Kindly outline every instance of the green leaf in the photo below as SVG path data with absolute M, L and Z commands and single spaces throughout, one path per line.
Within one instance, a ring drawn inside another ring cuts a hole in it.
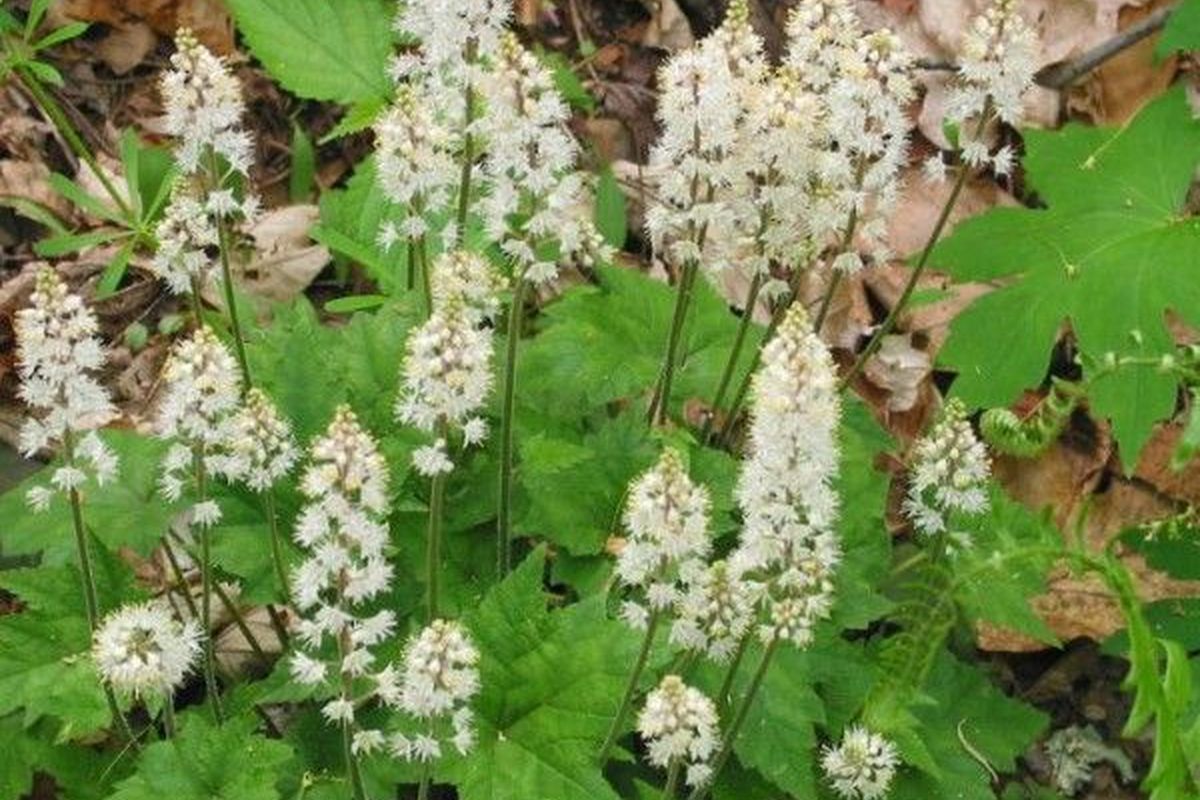
M 55 234 L 60 236 L 69 234 L 67 229 L 51 208 L 28 198 L 11 195 L 0 195 L 0 205 L 13 209 L 17 214 L 44 226 Z
M 120 770 L 107 770 L 111 757 L 91 749 L 55 742 L 52 727 L 44 723 L 25 729 L 19 713 L 0 718 L 0 739 L 5 742 L 5 756 L 0 761 L 0 799 L 33 797 L 34 773 L 41 772 L 53 776 L 60 797 L 76 800 L 89 800 L 106 795 L 112 778 L 120 775 Z
M 291 759 L 292 748 L 282 742 L 265 738 L 253 732 L 256 722 L 254 717 L 244 716 L 229 720 L 220 728 L 208 721 L 202 711 L 188 716 L 175 739 L 152 744 L 141 753 L 135 775 L 120 783 L 111 796 L 111 800 L 161 800 L 168 797 L 176 800 L 275 800 L 281 796 L 275 785 L 281 778 L 281 767 Z
M 385 295 L 373 294 L 353 295 L 336 298 L 325 303 L 323 307 L 327 313 L 342 314 L 378 308 L 387 302 L 389 298 Z
M 86 614 L 80 572 L 72 565 L 0 572 L 0 586 L 18 596 L 26 606 L 22 611 L 0 617 L 0 717 L 23 708 L 24 725 L 28 727 L 46 716 L 62 722 L 56 736 L 60 740 L 78 737 L 106 727 L 110 721 L 107 702 L 89 655 L 91 636 Z M 127 568 L 109 551 L 93 542 L 92 551 L 101 615 L 131 595 L 132 577 Z
M 385 294 L 395 294 L 403 287 L 407 266 L 406 248 L 399 245 L 389 252 L 383 251 L 378 242 L 378 233 L 385 222 L 399 223 L 404 217 L 404 211 L 395 207 L 389 202 L 378 184 L 374 159 L 367 159 L 359 165 L 343 189 L 325 192 L 320 199 L 320 222 L 311 232 L 312 239 L 361 264 Z
M 519 438 L 521 457 L 519 476 L 528 499 L 528 512 L 520 519 L 517 529 L 521 534 L 542 537 L 561 545 L 576 555 L 600 553 L 608 537 L 619 530 L 622 507 L 629 482 L 657 458 L 659 450 L 648 437 L 645 421 L 641 414 L 630 412 L 586 435 L 578 443 L 537 433 Z
M 1171 465 L 1173 470 L 1182 470 L 1200 451 L 1200 392 L 1193 388 L 1190 393 L 1190 410 L 1187 423 L 1177 443 L 1171 459 Z
M 379 0 L 229 0 L 228 5 L 251 51 L 286 89 L 302 98 L 350 103 L 387 96 L 391 90 L 386 70 L 392 47 L 391 18 L 388 4 Z
M 163 499 L 158 491 L 159 467 L 166 445 L 161 441 L 126 431 L 109 430 L 101 433 L 101 437 L 116 453 L 119 459 L 119 472 L 116 479 L 102 487 L 90 486 L 84 495 L 83 515 L 86 526 L 110 549 L 128 547 L 142 554 L 148 553 L 165 531 L 178 506 Z M 47 512 L 33 513 L 28 510 L 25 495 L 30 487 L 48 483 L 51 467 L 35 474 L 0 497 L 0 519 L 4 520 L 3 546 L 5 555 L 41 553 L 43 563 L 56 566 L 72 561 L 76 553 L 70 507 L 63 497 L 56 495 Z
M 537 54 L 539 58 L 551 71 L 555 86 L 560 95 L 571 107 L 588 114 L 593 113 L 596 108 L 596 101 L 572 66 L 571 62 L 561 53 L 554 51 L 549 51 L 539 48 Z
M 1200 50 L 1200 0 L 1183 0 L 1170 15 L 1155 50 L 1156 55 L 1161 58 L 1167 57 L 1178 51 L 1189 51 Z
M 1109 352 L 1129 352 L 1131 332 L 1139 332 L 1144 353 L 1154 356 L 1174 350 L 1163 314 L 1170 308 L 1194 324 L 1200 321 L 1200 283 L 1193 270 L 1200 251 L 1200 219 L 1182 216 L 1183 203 L 1200 153 L 1200 124 L 1193 119 L 1181 88 L 1151 103 L 1124 129 L 1097 129 L 1071 124 L 1057 132 L 1026 131 L 1027 179 L 1049 209 L 995 209 L 963 224 L 935 250 L 934 264 L 952 269 L 961 280 L 1002 282 L 1000 287 L 978 299 L 956 318 L 940 359 L 960 373 L 952 388 L 970 407 L 1007 405 L 1022 389 L 1042 383 L 1050 352 L 1063 322 L 1069 320 L 1083 352 L 1096 359 Z M 1150 367 L 1124 369 L 1095 383 L 1088 394 L 1093 412 L 1111 419 L 1125 464 L 1134 465 L 1154 423 L 1174 412 L 1176 379 Z
M 535 551 L 468 616 L 467 622 L 480 652 L 481 693 L 475 705 L 479 727 L 479 745 L 453 772 L 462 800 L 529 800 L 534 797 L 561 800 L 618 800 L 596 764 L 596 756 L 634 657 L 637 637 L 618 623 L 606 618 L 602 599 L 598 597 L 559 611 L 548 612 L 542 588 L 544 552 Z
M 596 189 L 595 204 L 595 224 L 605 241 L 614 248 L 623 248 L 627 237 L 627 218 L 626 199 L 617 182 L 611 167 L 606 167 L 601 171 Z
M 994 800 L 990 776 L 985 767 L 971 753 L 972 748 L 999 773 L 1009 772 L 1016 768 L 1016 760 L 1043 731 L 1049 722 L 1046 715 L 1003 694 L 977 668 L 958 661 L 947 653 L 936 662 L 927 687 L 930 702 L 913 709 L 920 739 L 937 766 L 941 778 L 910 768 L 901 770 L 889 796 L 890 800 L 927 800 L 932 797 L 952 797 L 956 800 Z
M 567 419 L 581 416 L 608 403 L 647 393 L 658 375 L 674 305 L 675 289 L 638 271 L 602 266 L 597 270 L 598 286 L 575 287 L 545 310 L 546 328 L 523 348 L 519 367 L 520 403 L 526 407 Z M 737 325 L 737 318 L 706 282 L 700 281 L 695 292 L 690 317 L 683 339 L 673 398 L 676 404 L 688 397 L 709 398 L 717 386 Z M 749 333 L 741 364 L 745 367 L 762 334 L 756 327 Z
M 85 22 L 73 22 L 56 29 L 33 44 L 34 50 L 42 50 L 78 37 L 87 31 L 89 24 Z

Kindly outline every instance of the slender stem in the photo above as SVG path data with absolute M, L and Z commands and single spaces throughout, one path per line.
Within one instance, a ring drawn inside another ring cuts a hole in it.
M 444 507 L 445 487 L 448 473 L 440 471 L 432 477 L 427 532 L 426 582 L 427 588 L 426 606 L 427 610 L 427 620 L 431 622 L 439 617 L 439 588 L 441 557 L 441 545 Z M 443 419 L 438 426 L 438 435 L 444 441 L 448 439 L 448 425 Z
M 416 240 L 411 237 L 407 239 L 406 251 L 407 255 L 406 262 L 406 272 L 405 281 L 406 289 L 411 292 L 415 289 L 416 251 Z
M 470 204 L 470 197 L 475 155 L 475 142 L 471 127 L 474 120 L 474 109 L 475 105 L 474 88 L 469 77 L 464 82 L 463 98 L 464 108 L 463 147 L 456 221 L 455 244 L 460 246 L 464 239 Z M 477 42 L 473 38 L 467 42 L 464 55 L 466 65 L 474 64 L 477 52 Z
M 427 238 L 423 235 L 418 237 L 416 251 L 420 264 L 420 272 L 422 280 L 423 295 L 426 317 L 432 316 L 433 310 L 432 280 L 428 250 Z
M 269 670 L 272 664 L 271 660 L 264 651 L 251 630 L 240 609 L 219 582 L 213 582 L 213 589 L 222 605 L 232 618 L 235 625 L 242 634 L 255 657 Z
M 716 697 L 718 706 L 722 711 L 727 706 L 735 678 L 752 637 L 748 632 L 742 639 L 729 666 L 725 677 Z
M 418 787 L 417 800 L 428 800 L 430 793 L 432 778 L 431 765 L 427 762 L 423 767 Z
M 732 347 L 709 412 L 705 420 L 700 438 L 700 442 L 707 442 L 712 431 L 713 422 L 728 389 L 741 354 L 745 339 L 752 321 L 754 309 L 763 283 L 763 272 L 756 272 L 749 288 L 744 311 L 741 317 Z
M 511 563 L 511 518 L 514 452 L 514 427 L 516 368 L 518 349 L 523 321 L 526 289 L 528 285 L 523 272 L 518 277 L 513 294 L 506 335 L 506 353 L 500 426 L 500 444 L 499 505 L 497 523 L 497 560 L 498 574 L 502 578 L 508 573 Z
M 21 83 L 64 138 L 77 157 L 87 164 L 123 217 L 130 223 L 134 222 L 134 216 L 127 201 L 119 193 L 63 110 L 52 96 L 40 83 L 36 76 L 27 75 L 22 69 L 17 71 Z
M 174 707 L 173 705 L 174 697 L 169 695 L 164 697 L 163 706 L 163 722 L 165 737 L 167 740 L 175 738 L 177 728 Z
M 220 724 L 223 718 L 217 683 L 212 624 L 211 601 L 213 590 L 211 555 L 211 534 L 207 525 L 199 525 L 201 552 L 199 562 L 202 586 L 201 605 L 201 616 L 204 633 L 204 673 L 206 688 L 215 720 Z M 202 446 L 193 449 L 193 466 L 196 482 L 197 504 L 205 503 L 207 496 L 207 476 Z
M 715 782 L 732 753 L 737 737 L 747 718 L 749 711 L 766 675 L 780 640 L 776 637 L 767 645 L 749 686 L 722 740 L 721 748 L 713 762 L 711 775 L 706 783 L 695 788 L 688 796 L 688 800 L 701 800 Z
M 272 556 L 281 596 L 286 603 L 291 597 L 290 583 L 288 578 L 286 565 L 283 553 L 282 538 L 279 525 L 276 499 L 273 489 L 268 489 L 264 494 L 264 502 L 271 538 Z
M 87 531 L 84 523 L 82 511 L 82 499 L 77 489 L 73 487 L 68 492 L 69 502 L 71 509 L 73 527 L 80 564 L 80 572 L 86 611 L 90 632 L 94 635 L 100 623 L 98 596 Z M 123 737 L 137 749 L 137 740 L 122 712 L 111 687 L 104 682 L 104 691 L 112 720 L 118 727 Z M 68 429 L 63 436 L 63 447 L 64 461 L 69 468 L 75 468 L 75 450 L 73 432 Z
M 683 760 L 678 757 L 673 757 L 669 763 L 667 779 L 661 796 L 663 800 L 674 800 L 682 770 Z
M 964 187 L 971 170 L 963 163 L 951 192 L 939 215 L 915 266 L 911 272 L 900 297 L 891 309 L 866 346 L 856 359 L 850 370 L 840 381 L 838 390 L 844 390 L 862 370 L 866 363 L 878 350 L 883 340 L 894 328 L 899 318 L 904 311 L 928 263 L 934 249 Z
M 223 291 L 231 325 L 237 359 L 241 370 L 241 385 L 243 393 L 252 385 L 251 375 L 246 352 L 243 331 L 239 318 L 239 313 L 236 305 L 229 249 L 229 234 L 225 216 L 222 212 L 216 216 L 219 257 L 221 266 Z M 210 150 L 209 165 L 210 179 L 213 189 L 220 186 L 220 176 L 216 153 Z
M 358 762 L 353 750 L 353 736 L 350 722 L 343 722 L 342 726 L 343 752 L 348 776 L 355 800 L 367 800 Z M 353 702 L 353 680 L 351 675 L 341 668 L 341 699 L 348 702 Z M 338 638 L 339 664 L 344 663 L 345 658 L 351 652 L 350 633 L 348 629 L 343 629 Z
M 843 277 L 843 271 L 834 267 L 826 288 L 812 329 L 819 335 L 827 315 L 834 294 Z M 858 207 L 852 204 L 837 250 L 830 261 L 831 265 L 835 265 L 838 257 L 850 249 L 859 219 Z M 861 191 L 866 170 L 866 157 L 860 156 L 856 165 L 855 194 Z
M 676 295 L 676 302 L 657 388 L 652 398 L 648 414 L 648 423 L 655 425 L 665 424 L 671 394 L 678 350 L 692 295 L 692 291 L 699 268 L 699 261 L 692 260 L 685 264 Z
M 202 311 L 200 294 L 201 290 L 198 279 L 194 275 L 191 279 L 191 290 L 189 296 L 189 305 L 195 328 L 200 330 L 204 325 Z
M 649 618 L 645 635 L 640 650 L 629 677 L 622 700 L 617 713 L 612 722 L 604 743 L 599 753 L 598 761 L 603 766 L 620 735 L 636 694 L 642 673 L 646 666 L 660 619 L 659 612 L 652 612 Z
M 179 591 L 192 618 L 199 620 L 199 614 L 181 567 L 168 538 L 164 535 L 163 542 L 163 548 L 175 578 Z

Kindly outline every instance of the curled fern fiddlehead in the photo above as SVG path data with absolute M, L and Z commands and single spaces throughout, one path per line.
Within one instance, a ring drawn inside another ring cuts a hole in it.
M 1036 457 L 1044 452 L 1060 435 L 1071 415 L 1086 394 L 1080 385 L 1055 378 L 1049 392 L 1032 413 L 1022 419 L 1008 408 L 994 408 L 983 412 L 980 421 L 980 430 L 985 440 L 994 448 L 1003 453 L 1024 458 Z

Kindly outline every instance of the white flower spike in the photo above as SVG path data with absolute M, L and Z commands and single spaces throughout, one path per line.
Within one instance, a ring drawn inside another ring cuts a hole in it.
M 895 745 L 885 738 L 856 724 L 845 731 L 842 741 L 836 746 L 825 745 L 822 749 L 821 765 L 830 785 L 838 795 L 846 800 L 879 800 L 886 797 L 900 761 Z

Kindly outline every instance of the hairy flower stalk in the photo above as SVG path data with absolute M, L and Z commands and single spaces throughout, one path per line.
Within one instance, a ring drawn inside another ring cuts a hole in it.
M 467 632 L 459 622 L 436 619 L 409 640 L 404 651 L 399 675 L 389 666 L 386 680 L 380 682 L 379 696 L 387 706 L 403 712 L 404 718 L 400 727 L 383 740 L 373 741 L 372 746 L 386 746 L 396 758 L 425 765 L 417 797 L 427 798 L 432 764 L 441 758 L 447 746 L 452 746 L 461 755 L 469 754 L 475 743 L 474 716 L 470 704 L 480 687 L 477 665 L 479 654 Z
M 646 742 L 651 765 L 668 770 L 667 784 L 662 795 L 664 799 L 674 798 L 681 772 L 685 772 L 686 785 L 697 787 L 707 784 L 711 774 L 709 762 L 717 748 L 719 740 L 719 729 L 717 713 L 713 702 L 700 691 L 686 685 L 678 675 L 667 675 L 648 695 L 638 718 L 638 732 Z
M 200 659 L 202 633 L 194 620 L 181 624 L 162 603 L 148 602 L 127 605 L 109 614 L 93 634 L 92 657 L 106 690 L 137 700 L 154 699 L 162 702 L 164 727 L 168 737 L 174 735 L 174 695 Z
M 382 732 L 361 728 L 354 713 L 364 683 L 374 684 L 382 693 L 390 684 L 390 671 L 372 672 L 375 657 L 369 650 L 391 634 L 397 621 L 389 609 L 365 617 L 355 610 L 387 590 L 393 571 L 383 552 L 387 545 L 388 469 L 373 439 L 362 428 L 348 406 L 339 406 L 327 430 L 310 445 L 309 464 L 301 479 L 301 490 L 307 502 L 297 520 L 293 538 L 309 555 L 293 574 L 292 587 L 296 608 L 303 616 L 296 629 L 300 645 L 290 660 L 293 678 L 301 684 L 320 686 L 335 696 L 321 708 L 325 720 L 342 728 L 346 770 L 356 799 L 365 797 L 356 754 L 382 738 Z M 327 638 L 336 646 L 336 658 L 322 660 L 321 652 Z
M 474 275 L 461 269 L 474 257 L 454 253 L 440 260 L 437 273 L 446 272 L 445 278 L 435 274 L 436 292 L 442 296 L 429 319 L 409 336 L 403 368 L 403 384 L 394 409 L 398 420 L 435 436 L 433 443 L 419 448 L 412 457 L 417 471 L 432 480 L 427 542 L 426 587 L 428 620 L 438 617 L 442 522 L 446 479 L 455 466 L 450 456 L 451 437 L 460 438 L 464 446 L 479 445 L 487 436 L 486 421 L 480 416 L 493 384 L 491 334 L 479 324 L 486 307 L 496 302 L 494 295 L 486 296 L 493 284 L 477 285 L 491 273 L 481 260 Z
M 928 433 L 917 442 L 914 449 L 908 491 L 902 508 L 920 536 L 936 538 L 936 559 L 944 546 L 965 547 L 970 545 L 970 534 L 954 529 L 954 516 L 959 515 L 975 515 L 985 512 L 989 505 L 987 486 L 990 476 L 990 465 L 986 449 L 971 427 L 965 406 L 956 397 L 946 403 L 938 420 Z
M 679 452 L 669 449 L 664 451 L 657 463 L 631 483 L 623 522 L 629 537 L 618 555 L 616 572 L 621 585 L 635 594 L 622 604 L 622 617 L 633 629 L 645 631 L 640 652 L 634 664 L 620 705 L 599 755 L 599 762 L 604 763 L 622 731 L 650 651 L 658 625 L 684 595 L 681 588 L 702 572 L 710 544 L 708 536 L 709 496 L 706 488 L 692 482 Z
M 826 745 L 821 748 L 821 765 L 828 782 L 836 794 L 845 800 L 880 800 L 886 797 L 900 761 L 896 746 L 889 740 L 858 725 L 853 725 L 846 730 L 841 741 L 836 746 Z
M 188 515 L 188 524 L 198 530 L 200 545 L 200 567 L 202 583 L 202 622 L 204 629 L 204 670 L 207 690 L 214 715 L 219 721 L 222 717 L 213 655 L 211 601 L 213 590 L 211 555 L 211 527 L 221 519 L 221 509 L 208 495 L 208 481 L 211 470 L 211 459 L 220 451 L 227 420 L 239 404 L 239 373 L 235 360 L 208 327 L 200 327 L 188 338 L 176 343 L 164 369 L 164 390 L 158 414 L 158 434 L 172 442 L 163 463 L 159 487 L 169 500 L 178 500 L 190 482 L 194 499 Z
M 46 448 L 60 451 L 64 462 L 51 473 L 50 486 L 35 486 L 27 492 L 27 500 L 35 511 L 47 510 L 56 492 L 64 494 L 70 504 L 86 612 L 90 629 L 94 635 L 99 623 L 99 606 L 87 530 L 84 523 L 82 490 L 90 479 L 100 486 L 114 478 L 118 467 L 117 455 L 97 436 L 97 431 L 116 414 L 107 391 L 94 376 L 106 359 L 97 332 L 97 319 L 79 296 L 72 293 L 52 268 L 44 267 L 37 272 L 29 306 L 16 313 L 14 323 L 20 384 L 18 395 L 32 410 L 20 430 L 20 450 L 29 459 Z M 134 740 L 110 688 L 105 689 L 111 715 L 129 741 Z
M 788 313 L 774 338 L 763 349 L 763 363 L 754 380 L 748 453 L 735 491 L 745 522 L 729 564 L 735 575 L 749 577 L 762 586 L 756 598 L 759 614 L 757 633 L 764 649 L 756 671 L 735 712 L 713 764 L 714 777 L 723 768 L 778 647 L 787 643 L 806 649 L 813 641 L 815 624 L 830 615 L 834 573 L 841 556 L 840 542 L 834 530 L 839 503 L 832 484 L 838 471 L 839 448 L 837 443 L 840 409 L 831 355 L 813 330 L 803 307 L 796 303 Z M 698 800 L 707 792 L 700 786 L 689 797 Z
M 252 220 L 258 213 L 258 200 L 252 195 L 238 198 L 231 180 L 235 175 L 246 176 L 253 161 L 253 138 L 243 126 L 245 107 L 240 83 L 226 63 L 198 41 L 189 29 L 178 30 L 170 70 L 164 73 L 160 84 L 165 106 L 165 130 L 177 139 L 173 157 L 181 172 L 156 233 L 160 244 L 152 265 L 175 294 L 191 293 L 198 318 L 199 298 L 194 294 L 210 280 L 220 277 L 243 381 L 249 382 L 249 367 L 234 293 L 230 259 L 230 233 L 232 224 Z M 216 262 L 208 253 L 217 250 Z
M 900 296 L 841 381 L 840 388 L 848 387 L 892 331 L 906 308 L 968 179 L 974 173 L 989 166 L 999 174 L 1007 174 L 1013 165 L 1014 154 L 1006 145 L 993 153 L 988 143 L 989 132 L 1000 122 L 1013 126 L 1020 122 L 1023 97 L 1033 84 L 1037 43 L 1035 34 L 1021 16 L 1018 0 L 993 0 L 990 6 L 973 20 L 963 43 L 963 61 L 956 75 L 947 107 L 947 121 L 957 126 L 960 163 L 955 182 Z M 943 171 L 940 154 L 931 170 L 927 164 L 926 172 L 940 175 Z
M 480 85 L 489 112 L 479 122 L 489 146 L 481 168 L 489 188 L 481 207 L 486 233 L 512 261 L 513 295 L 508 316 L 500 429 L 501 449 L 497 530 L 498 572 L 505 574 L 510 565 L 512 475 L 514 454 L 513 418 L 516 368 L 526 295 L 532 287 L 546 283 L 558 274 L 558 261 L 578 260 L 589 266 L 595 259 L 608 257 L 585 211 L 585 179 L 574 167 L 579 147 L 567 128 L 569 109 L 556 88 L 552 73 L 510 33 L 502 36 L 493 68 Z M 546 252 L 557 252 L 556 257 L 547 257 Z
M 662 424 L 666 419 L 679 347 L 696 276 L 702 262 L 710 224 L 725 228 L 730 222 L 729 205 L 717 197 L 717 190 L 731 181 L 736 165 L 734 158 L 742 108 L 729 56 L 723 49 L 727 37 L 715 35 L 676 55 L 660 70 L 659 83 L 661 90 L 658 115 L 662 133 L 651 154 L 651 164 L 661 168 L 664 174 L 657 203 L 649 208 L 646 219 L 652 242 L 665 259 L 679 268 L 676 303 L 659 378 L 651 399 L 647 417 L 652 424 Z

